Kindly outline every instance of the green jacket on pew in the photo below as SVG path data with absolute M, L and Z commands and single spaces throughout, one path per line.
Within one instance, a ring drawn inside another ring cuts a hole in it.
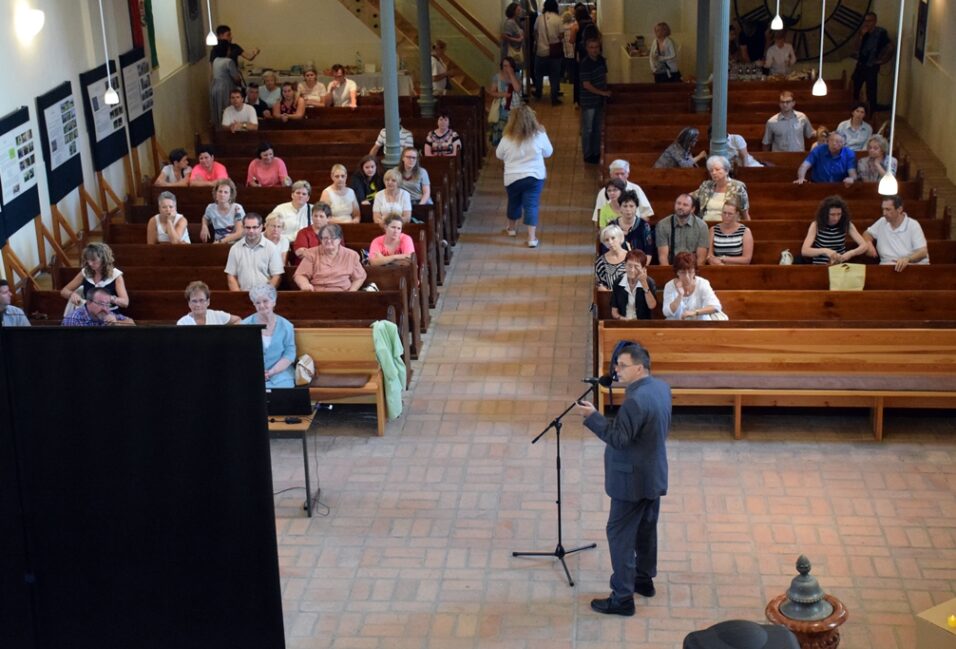
M 398 418 L 402 413 L 403 408 L 402 399 L 403 388 L 406 375 L 406 367 L 402 359 L 403 347 L 402 341 L 395 323 L 385 320 L 380 320 L 373 323 L 372 330 L 377 359 L 382 369 L 385 383 L 385 391 L 388 419 Z

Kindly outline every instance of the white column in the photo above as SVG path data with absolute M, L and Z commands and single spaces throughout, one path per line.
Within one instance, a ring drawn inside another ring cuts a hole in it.
M 715 23 L 713 43 L 713 77 L 712 132 L 709 153 L 713 155 L 727 156 L 727 105 L 729 50 L 730 0 L 719 0 L 718 14 Z
M 429 1 L 421 0 L 417 4 L 417 10 L 421 82 L 420 87 L 420 96 L 418 102 L 422 117 L 434 117 L 435 111 L 435 99 L 433 91 L 433 86 L 431 66 L 431 45 L 430 18 Z

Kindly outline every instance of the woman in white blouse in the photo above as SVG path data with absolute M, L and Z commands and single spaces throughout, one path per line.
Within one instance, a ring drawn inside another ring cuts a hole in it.
M 325 188 L 320 197 L 320 201 L 329 204 L 332 210 L 331 223 L 360 223 L 360 208 L 357 198 L 353 189 L 347 185 L 348 172 L 345 166 L 341 164 L 336 164 L 332 167 L 330 175 L 332 184 Z
M 241 321 L 239 317 L 223 311 L 209 309 L 210 299 L 210 290 L 208 285 L 201 281 L 193 281 L 186 287 L 185 296 L 191 312 L 179 319 L 176 324 L 181 326 L 208 325 L 233 325 Z
M 681 81 L 681 74 L 678 69 L 676 47 L 670 36 L 671 30 L 667 22 L 661 22 L 654 26 L 655 39 L 651 46 L 649 56 L 650 64 L 656 83 L 677 82 Z
M 401 215 L 403 223 L 408 223 L 411 219 L 411 198 L 409 193 L 400 187 L 401 179 L 401 173 L 396 167 L 385 172 L 383 179 L 385 186 L 383 190 L 376 193 L 373 205 L 373 219 L 375 223 L 383 224 L 385 218 L 391 214 L 397 214 Z
M 675 255 L 673 267 L 677 277 L 665 284 L 663 300 L 663 311 L 665 318 L 679 320 L 714 320 L 714 314 L 722 311 L 721 303 L 706 279 L 696 276 L 697 261 L 694 253 L 682 252 Z

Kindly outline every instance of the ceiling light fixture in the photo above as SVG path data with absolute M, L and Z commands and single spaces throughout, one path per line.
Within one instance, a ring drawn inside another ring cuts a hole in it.
M 210 29 L 206 37 L 206 45 L 211 47 L 218 45 L 218 39 L 213 29 L 213 26 L 211 12 L 210 0 L 206 0 L 208 20 Z
M 878 189 L 879 194 L 886 196 L 895 196 L 898 192 L 898 183 L 891 164 L 895 134 L 895 121 L 899 83 L 900 55 L 901 47 L 896 47 L 894 80 L 890 119 L 890 132 L 889 147 L 886 160 L 886 172 L 879 182 Z M 905 0 L 900 0 L 897 39 L 902 38 L 903 23 Z M 876 104 L 876 98 L 867 97 L 872 106 Z
M 107 81 L 108 88 L 104 95 L 104 102 L 110 106 L 119 104 L 120 100 L 119 95 L 112 85 L 112 77 L 110 67 L 110 59 L 108 51 L 107 38 L 105 26 L 105 20 L 102 0 L 99 0 L 99 6 L 101 18 L 101 26 L 103 38 Z
M 812 88 L 812 96 L 826 96 L 828 92 L 826 82 L 824 81 L 823 62 L 825 30 L 826 12 L 826 0 L 822 0 L 821 20 L 820 31 L 820 47 L 818 71 L 817 79 Z

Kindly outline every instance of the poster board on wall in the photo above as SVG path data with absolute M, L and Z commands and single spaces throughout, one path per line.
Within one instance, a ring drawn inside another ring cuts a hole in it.
M 128 154 L 128 145 L 126 135 L 126 118 L 121 95 L 120 103 L 113 106 L 105 105 L 104 94 L 108 87 L 106 65 L 102 65 L 80 75 L 80 86 L 95 171 L 101 171 Z M 120 94 L 122 90 L 115 61 L 109 61 L 112 88 Z
M 0 209 L 0 247 L 17 231 L 40 213 L 37 183 L 38 163 L 40 149 L 36 126 L 31 123 L 28 108 L 24 106 L 0 118 L 0 198 L 2 202 Z
M 38 127 L 46 172 L 49 198 L 50 204 L 56 204 L 74 189 L 83 183 L 82 163 L 79 148 L 79 105 L 73 92 L 71 82 L 67 81 L 44 94 L 36 98 L 38 121 Z

